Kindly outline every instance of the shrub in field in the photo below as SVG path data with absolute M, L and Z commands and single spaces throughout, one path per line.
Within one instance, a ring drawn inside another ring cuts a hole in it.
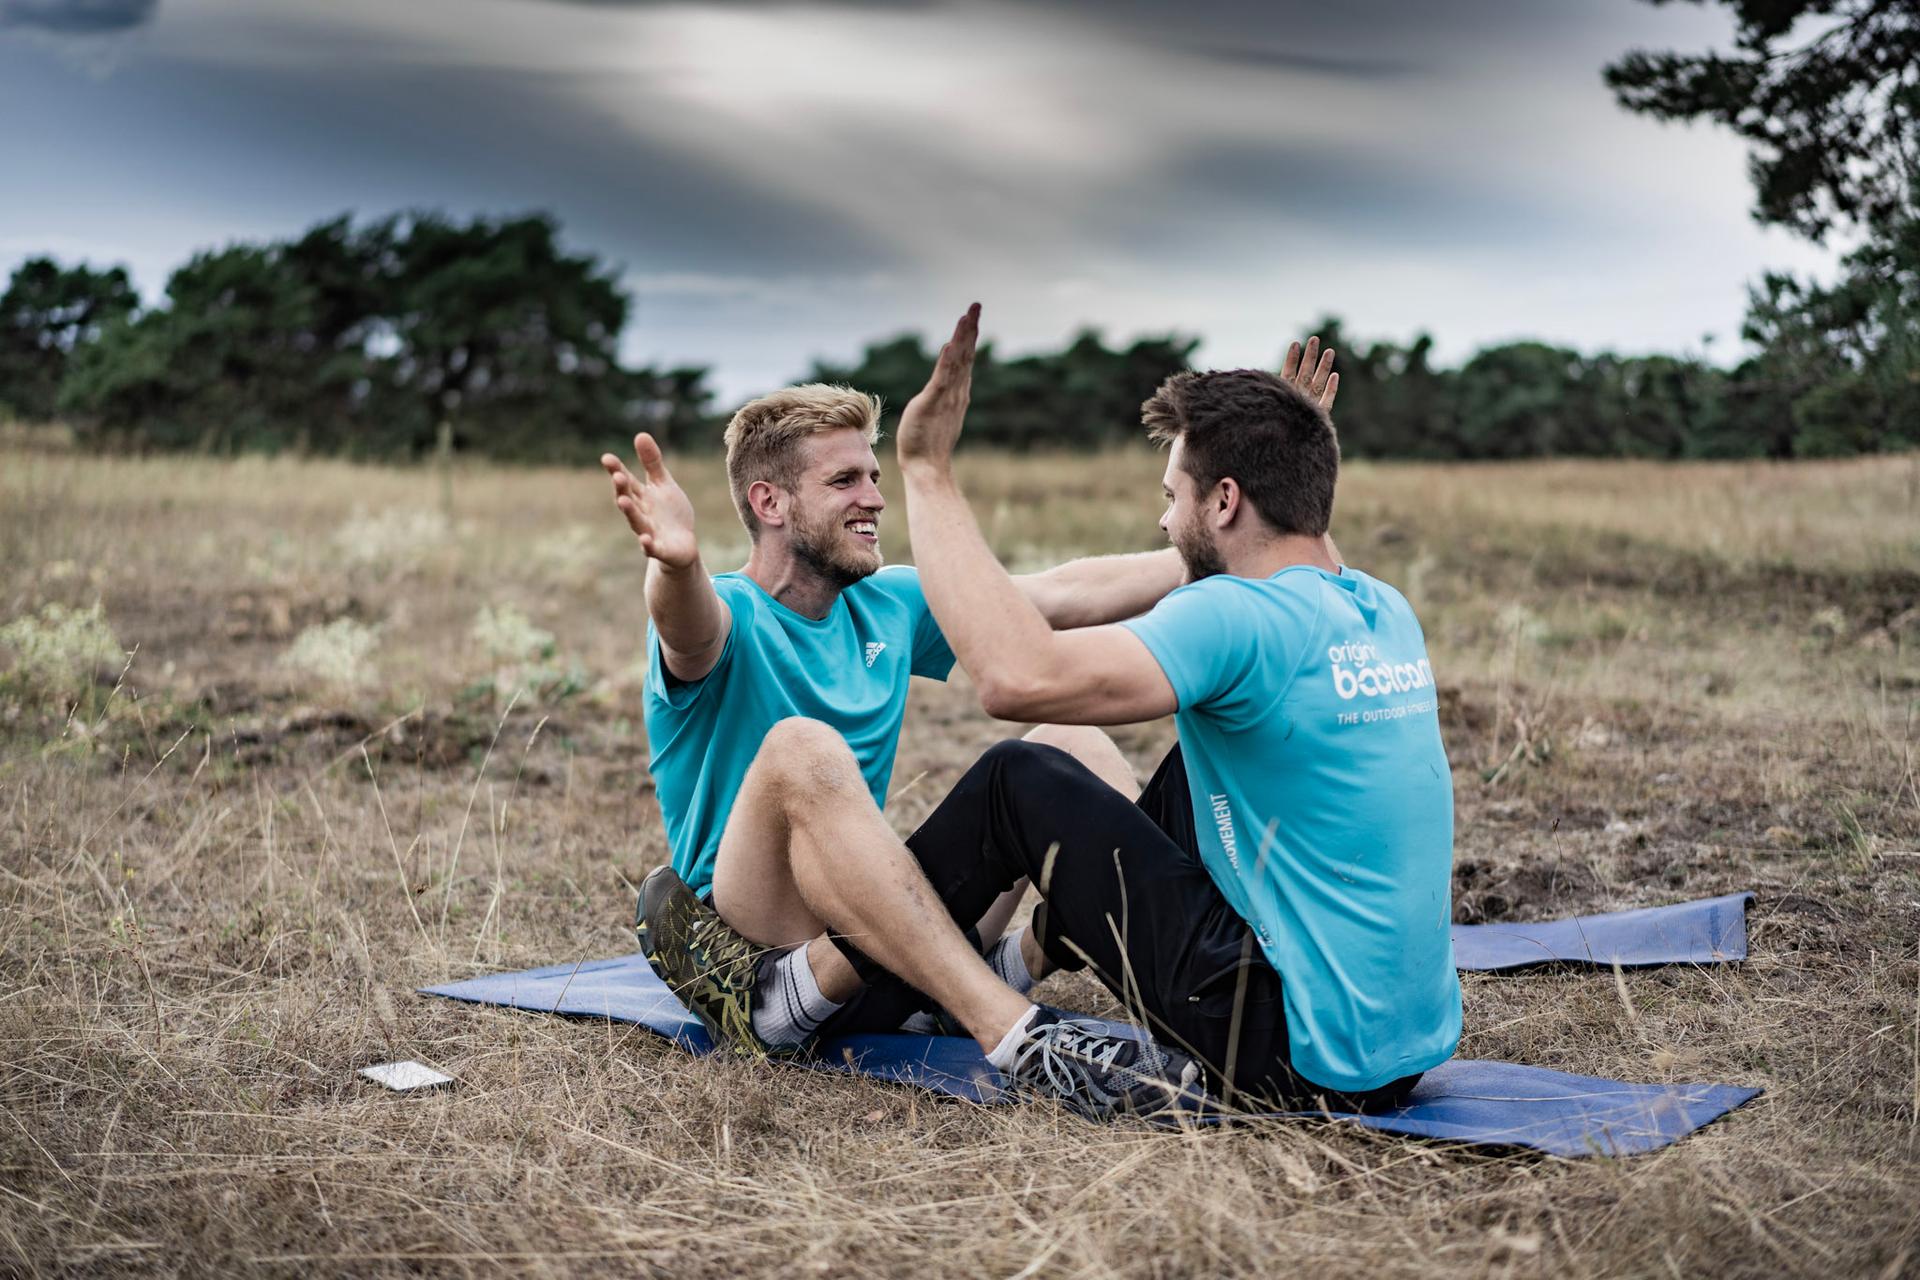
M 100 667 L 118 667 L 127 656 L 104 618 L 102 605 L 98 602 L 84 611 L 53 603 L 45 605 L 38 615 L 21 616 L 0 627 L 0 646 L 14 654 L 9 676 L 16 682 L 38 692 L 69 690 L 78 682 L 90 679 Z
M 297 637 L 281 661 L 284 666 L 332 686 L 351 688 L 371 680 L 376 673 L 368 659 L 378 641 L 377 629 L 348 618 L 339 618 L 329 623 L 307 627 Z
M 533 624 L 524 612 L 510 604 L 481 607 L 469 636 L 492 666 L 491 678 L 463 690 L 464 696 L 507 699 L 520 690 L 537 701 L 556 702 L 579 693 L 586 685 L 585 673 L 559 656 L 554 634 Z
M 415 563 L 447 541 L 452 531 L 445 515 L 438 510 L 389 510 L 374 514 L 358 510 L 333 534 L 333 543 L 348 563 L 357 566 L 380 568 L 404 567 Z

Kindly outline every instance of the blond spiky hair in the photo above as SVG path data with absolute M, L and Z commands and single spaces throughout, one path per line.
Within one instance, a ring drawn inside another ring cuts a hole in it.
M 800 479 L 800 442 L 813 435 L 836 430 L 859 430 L 870 444 L 877 440 L 881 403 L 877 397 L 844 386 L 816 383 L 790 387 L 749 402 L 736 412 L 725 431 L 726 467 L 731 495 L 750 536 L 757 538 L 759 529 L 746 495 L 751 483 L 764 480 L 791 491 Z

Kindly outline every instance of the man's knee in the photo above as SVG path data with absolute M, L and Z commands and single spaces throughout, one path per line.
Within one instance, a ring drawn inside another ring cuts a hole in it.
M 1101 750 L 1111 745 L 1110 737 L 1102 730 L 1093 726 L 1052 724 L 1038 724 L 1024 736 L 1021 741 L 1054 747 L 1078 758 L 1084 758 L 1088 753 Z
M 1003 740 L 984 751 L 973 770 L 990 778 L 995 785 L 1004 789 L 1051 785 L 1063 778 L 1085 773 L 1084 767 L 1063 747 L 1030 737 Z
M 838 731 L 821 721 L 804 717 L 789 717 L 776 722 L 765 734 L 754 765 L 771 772 L 784 783 L 783 791 L 795 801 L 818 795 L 836 795 L 851 788 L 865 793 L 864 778 L 850 748 Z

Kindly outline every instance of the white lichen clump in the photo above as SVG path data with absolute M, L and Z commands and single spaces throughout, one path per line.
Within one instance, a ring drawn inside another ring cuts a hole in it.
M 12 674 L 24 683 L 43 689 L 66 688 L 91 677 L 101 668 L 118 669 L 127 657 L 107 622 L 99 601 L 84 611 L 53 603 L 46 604 L 38 614 L 19 617 L 0 628 L 0 647 L 13 652 Z
M 309 626 L 299 634 L 281 660 L 283 666 L 333 686 L 350 689 L 372 680 L 376 673 L 369 659 L 378 642 L 378 630 L 349 618 L 340 618 L 326 624 Z
M 510 604 L 481 607 L 469 635 L 491 666 L 494 693 L 503 699 L 521 691 L 537 699 L 548 700 L 577 692 L 584 683 L 584 676 L 559 658 L 554 634 L 535 625 L 522 610 Z
M 370 567 L 394 567 L 411 565 L 446 543 L 451 533 L 449 521 L 443 513 L 429 509 L 404 509 L 370 514 L 359 510 L 333 534 L 333 543 L 350 565 Z

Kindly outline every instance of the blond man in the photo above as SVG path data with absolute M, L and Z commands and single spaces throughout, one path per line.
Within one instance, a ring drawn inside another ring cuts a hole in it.
M 936 976 L 966 970 L 995 1005 L 1025 1008 L 1018 936 L 998 939 L 1019 898 L 1010 891 L 966 935 L 951 922 L 882 814 L 912 674 L 944 680 L 955 659 L 926 605 L 916 569 L 884 565 L 877 533 L 886 507 L 875 450 L 880 407 L 875 398 L 845 387 L 795 386 L 749 403 L 732 418 L 725 435 L 729 489 L 752 544 L 742 569 L 710 576 L 700 558 L 692 507 L 649 434 L 635 438 L 639 476 L 605 454 L 616 503 L 646 554 L 649 663 L 645 695 L 651 766 L 671 851 L 673 875 L 651 882 L 655 903 L 672 896 L 678 936 L 703 923 L 699 946 L 708 957 L 735 933 L 749 942 L 718 975 L 668 977 L 718 1040 L 745 1052 L 802 1052 L 820 1035 L 895 1029 L 946 985 Z M 1081 560 L 1019 579 L 1021 589 L 1055 628 L 1096 625 L 1141 613 L 1181 582 L 1179 556 L 1165 551 Z M 1129 764 L 1099 729 L 1042 727 L 1028 736 L 1072 753 L 1105 781 L 1131 795 L 1138 784 Z M 964 1024 L 978 999 L 963 995 L 947 1003 Z

